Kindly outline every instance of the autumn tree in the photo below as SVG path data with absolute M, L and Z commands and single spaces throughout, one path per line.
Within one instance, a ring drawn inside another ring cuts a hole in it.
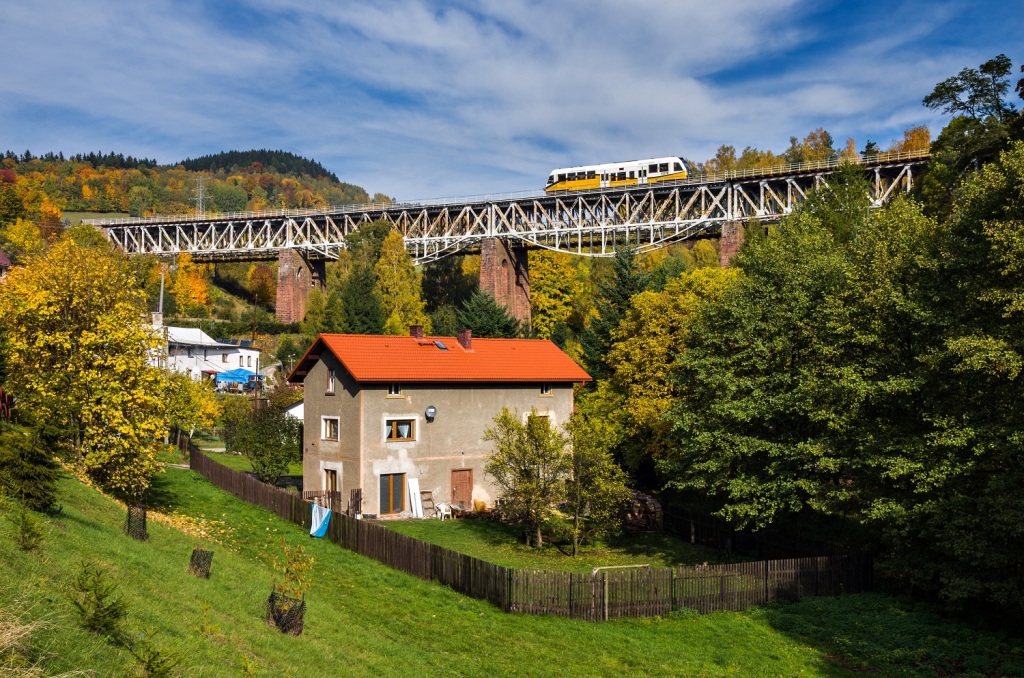
M 648 274 L 640 267 L 637 252 L 629 248 L 617 249 L 610 271 L 597 282 L 598 289 L 594 305 L 599 315 L 591 320 L 590 324 L 583 332 L 582 343 L 585 363 L 588 371 L 595 379 L 600 380 L 607 377 L 611 370 L 605 358 L 611 342 L 611 334 L 628 310 L 632 297 L 645 289 L 648 281 Z
M 246 286 L 256 305 L 267 306 L 276 299 L 276 278 L 271 268 L 265 264 L 255 264 L 249 267 L 246 282 Z
M 187 373 L 171 373 L 166 376 L 164 398 L 169 424 L 176 429 L 179 438 L 184 433 L 190 440 L 196 429 L 210 428 L 221 413 L 221 406 L 213 391 L 212 382 L 207 381 L 193 380 Z
M 233 446 L 249 459 L 258 478 L 265 483 L 276 484 L 279 479 L 287 470 L 290 462 L 299 458 L 301 447 L 301 422 L 279 410 L 272 408 L 262 408 L 250 411 L 237 431 Z
M 159 338 L 143 320 L 145 296 L 124 257 L 107 248 L 84 248 L 66 237 L 44 254 L 30 259 L 25 266 L 13 269 L 6 284 L 0 287 L 0 327 L 6 335 L 6 358 L 10 369 L 6 385 L 19 400 L 20 410 L 29 414 L 32 423 L 81 463 L 90 475 L 105 487 L 125 496 L 139 497 L 159 468 L 155 458 L 159 443 L 166 429 L 161 372 L 147 363 L 150 355 L 160 344 Z
M 386 317 L 383 329 L 385 334 L 398 335 L 407 334 L 411 325 L 423 325 L 426 332 L 430 333 L 430 320 L 425 311 L 425 305 L 421 297 L 420 281 L 413 267 L 411 257 L 405 247 L 403 237 L 397 230 L 391 230 L 381 244 L 380 257 L 375 265 L 376 281 L 374 291 L 380 300 L 383 312 Z
M 545 250 L 540 250 L 529 254 L 530 282 L 531 322 L 537 337 L 544 339 L 551 339 L 557 326 L 567 324 L 575 306 L 575 302 L 582 290 L 582 283 L 579 279 L 577 271 L 571 260 L 573 256 L 562 253 Z
M 208 265 L 195 263 L 189 253 L 182 253 L 177 256 L 176 261 L 177 268 L 171 288 L 177 307 L 181 313 L 201 317 L 205 317 L 208 311 L 209 299 L 209 284 L 208 277 L 212 267 Z
M 581 541 L 607 535 L 615 531 L 620 522 L 620 509 L 629 497 L 625 473 L 612 457 L 611 448 L 616 435 L 612 430 L 613 424 L 604 416 L 595 416 L 577 409 L 567 427 L 570 437 L 569 454 L 569 471 L 566 483 L 566 509 L 570 518 L 573 541 L 572 556 L 577 556 Z
M 890 148 L 890 152 L 902 152 L 929 151 L 931 143 L 931 131 L 925 124 L 909 128 L 904 131 L 902 139 L 894 141 Z
M 505 408 L 494 418 L 494 425 L 485 430 L 483 439 L 494 443 L 494 448 L 485 467 L 485 472 L 493 477 L 503 496 L 502 509 L 511 519 L 524 525 L 527 545 L 532 541 L 537 548 L 543 547 L 542 525 L 552 514 L 556 504 L 564 498 L 566 480 L 571 470 L 571 463 L 566 451 L 568 440 L 565 435 L 552 426 L 548 417 L 532 413 L 522 422 L 518 412 Z

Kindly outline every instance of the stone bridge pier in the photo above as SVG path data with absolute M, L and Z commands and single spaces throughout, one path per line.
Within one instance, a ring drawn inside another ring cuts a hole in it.
M 323 288 L 325 277 L 325 262 L 321 260 L 311 260 L 295 250 L 283 249 L 279 252 L 276 309 L 276 317 L 279 322 L 286 323 L 301 322 L 304 317 L 308 295 L 311 288 L 316 287 Z
M 528 261 L 528 253 L 525 247 L 512 245 L 510 241 L 500 238 L 486 238 L 481 243 L 480 278 L 480 289 L 492 295 L 498 304 L 504 306 L 512 316 L 529 326 L 531 319 L 530 292 Z

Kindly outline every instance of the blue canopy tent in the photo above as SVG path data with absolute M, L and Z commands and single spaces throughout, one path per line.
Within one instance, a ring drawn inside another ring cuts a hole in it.
M 216 376 L 216 384 L 248 383 L 250 377 L 254 377 L 257 373 L 243 368 L 237 368 L 229 371 L 218 373 Z

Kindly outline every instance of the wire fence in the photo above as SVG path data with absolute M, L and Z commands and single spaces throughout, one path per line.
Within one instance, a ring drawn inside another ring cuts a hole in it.
M 437 582 L 469 597 L 484 600 L 508 613 L 543 614 L 588 621 L 659 616 L 686 609 L 699 612 L 738 611 L 775 600 L 797 600 L 806 596 L 829 595 L 867 591 L 872 588 L 872 564 L 870 554 L 851 552 L 815 557 L 766 560 L 742 563 L 680 567 L 604 570 L 591 573 L 572 573 L 506 568 L 392 531 L 379 524 L 334 512 L 325 535 L 333 543 L 424 580 Z M 311 523 L 311 502 L 299 494 L 264 484 L 251 475 L 225 467 L 191 447 L 190 467 L 223 489 L 248 502 L 267 509 L 307 530 Z M 340 496 L 327 498 L 340 502 Z

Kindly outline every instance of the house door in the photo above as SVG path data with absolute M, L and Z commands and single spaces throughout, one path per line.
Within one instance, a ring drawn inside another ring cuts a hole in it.
M 335 493 L 339 491 L 338 484 L 338 475 L 336 470 L 330 469 L 325 469 L 325 491 L 331 493 Z
M 472 508 L 473 473 L 471 469 L 454 469 L 451 473 L 452 495 L 451 499 L 453 504 L 466 509 Z
M 380 477 L 380 506 L 379 513 L 382 515 L 400 513 L 405 510 L 404 498 L 405 494 L 405 474 L 382 474 Z

